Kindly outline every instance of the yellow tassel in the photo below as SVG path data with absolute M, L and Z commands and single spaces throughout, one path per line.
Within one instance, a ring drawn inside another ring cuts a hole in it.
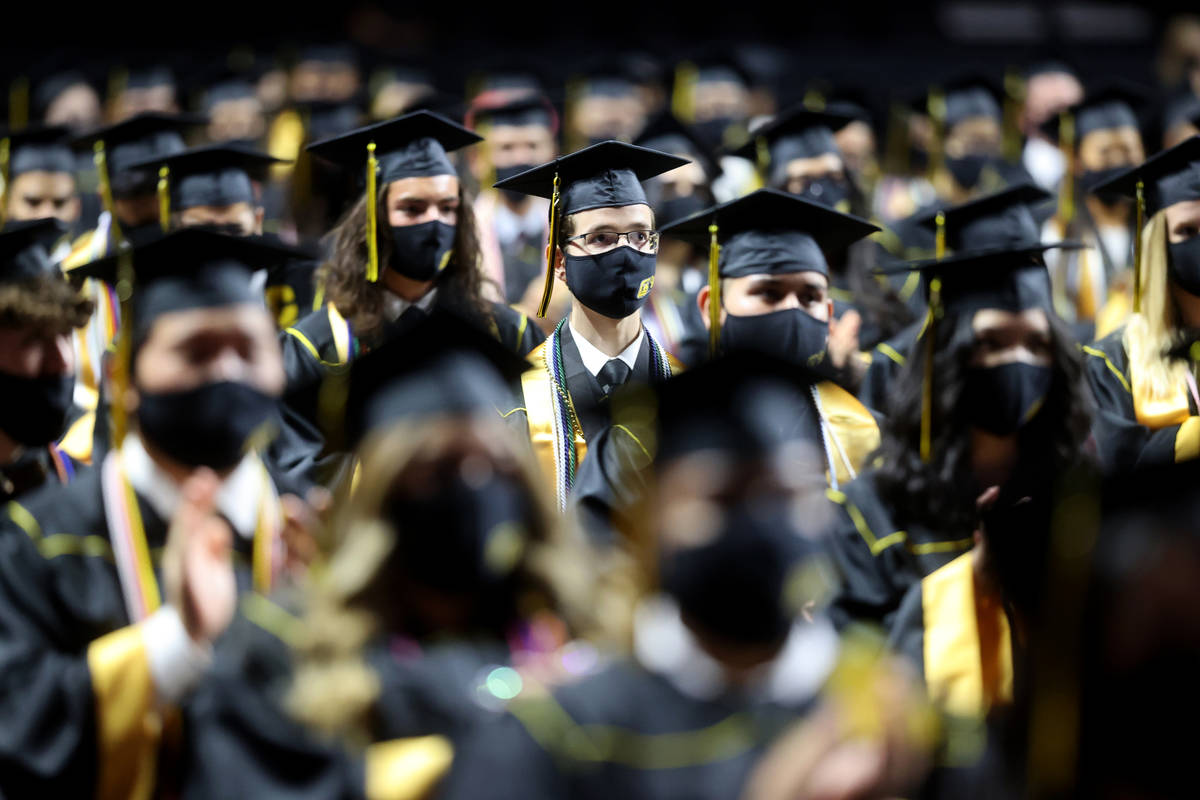
M 764 186 L 769 184 L 769 176 L 770 156 L 769 145 L 765 137 L 761 136 L 756 138 L 756 164 L 759 172 L 760 178 Z
M 544 318 L 551 299 L 553 290 L 555 253 L 559 231 L 560 180 L 557 171 L 554 177 L 552 195 L 549 211 L 549 238 L 546 253 L 547 266 L 544 287 L 537 314 L 538 318 Z
M 377 180 L 376 176 L 378 163 L 375 157 L 376 145 L 372 140 L 367 147 L 368 154 L 367 163 L 366 188 L 367 210 L 367 229 L 366 233 L 368 254 L 366 274 L 368 282 L 376 282 L 379 278 L 379 267 L 377 233 Z
M 1010 163 L 1019 163 L 1022 155 L 1022 140 L 1019 126 L 1021 110 L 1024 104 L 1025 94 L 1025 82 L 1018 71 L 1010 68 L 1006 73 L 1004 79 L 1004 113 L 1003 150 L 1006 161 Z
M 120 305 L 120 327 L 115 338 L 115 358 L 111 372 L 112 395 L 109 399 L 114 447 L 120 447 L 128 430 L 128 421 L 125 406 L 125 396 L 130 385 L 132 350 L 132 303 L 134 276 L 131 250 L 122 250 L 118 260 L 117 281 L 114 288 Z
M 719 268 L 719 260 L 720 246 L 718 240 L 718 225 L 714 222 L 709 226 L 710 238 L 709 267 L 708 278 L 710 291 L 709 298 L 709 347 L 710 357 L 716 355 L 720 333 L 720 321 L 721 299 Z
M 671 102 L 673 115 L 682 121 L 689 124 L 694 122 L 695 116 L 694 102 L 695 88 L 698 78 L 698 68 L 691 62 L 685 61 L 679 63 L 675 71 L 675 79 Z
M 1059 146 L 1064 158 L 1065 169 L 1060 192 L 1058 214 L 1064 228 L 1073 220 L 1075 212 L 1074 181 L 1075 157 L 1075 120 L 1072 114 L 1062 112 L 1059 119 Z
M 932 123 L 932 133 L 929 152 L 929 178 L 931 182 L 944 168 L 944 150 L 946 103 L 944 92 L 937 88 L 932 88 L 927 99 L 927 111 Z
M 1144 181 L 1138 180 L 1136 187 L 1136 208 L 1134 242 L 1134 288 L 1133 309 L 1135 313 L 1140 312 L 1141 296 L 1141 272 L 1142 246 L 1142 232 L 1145 214 Z
M 935 341 L 935 321 L 941 316 L 940 299 L 941 280 L 935 277 L 930 283 L 930 304 L 925 343 L 925 359 L 923 381 L 920 444 L 920 455 L 922 462 L 929 463 L 931 456 L 932 419 L 933 368 Z
M 9 121 L 8 125 L 10 132 L 25 128 L 29 123 L 30 99 L 30 83 L 27 77 L 22 76 L 15 79 L 10 86 L 9 95 Z
M 0 224 L 7 218 L 8 199 L 10 195 L 10 171 L 11 141 L 7 136 L 0 140 L 0 179 L 3 183 L 2 191 L 0 191 Z
M 939 260 L 945 257 L 946 243 L 945 218 L 944 212 L 940 211 L 936 214 L 935 221 L 936 230 L 935 235 L 935 257 Z
M 111 238 L 115 250 L 124 239 L 116 216 L 113 197 L 107 167 L 105 146 L 103 141 L 97 141 L 94 145 L 94 162 L 97 168 L 98 188 L 103 207 L 110 214 L 110 224 Z
M 803 106 L 811 111 L 821 112 L 825 110 L 827 103 L 823 92 L 819 89 L 811 86 L 806 92 L 802 102 Z
M 159 179 L 157 185 L 157 191 L 159 206 L 160 225 L 164 233 L 168 232 L 170 228 L 170 210 L 169 167 L 163 165 L 159 171 Z

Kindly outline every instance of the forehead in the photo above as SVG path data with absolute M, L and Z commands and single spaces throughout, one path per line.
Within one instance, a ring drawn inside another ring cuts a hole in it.
M 75 185 L 73 176 L 69 173 L 35 170 L 16 176 L 13 180 L 13 186 L 15 191 L 56 191 L 64 193 L 73 192 Z
M 972 327 L 976 335 L 991 331 L 1020 331 L 1049 334 L 1050 329 L 1049 319 L 1044 310 L 1036 308 L 1017 312 L 998 309 L 985 309 L 975 311 L 972 320 Z
M 388 197 L 395 199 L 428 198 L 441 199 L 448 196 L 457 195 L 459 188 L 459 183 L 457 177 L 449 175 L 439 175 L 435 176 L 409 177 L 394 181 L 388 185 Z
M 225 335 L 254 335 L 265 330 L 269 333 L 273 328 L 273 324 L 265 307 L 247 303 L 234 305 L 187 309 L 167 312 L 156 317 L 147 337 L 147 342 L 185 339 L 196 336 Z
M 635 204 L 627 206 L 591 209 L 571 215 L 575 232 L 584 233 L 604 229 L 623 230 L 653 227 L 653 217 L 650 207 L 645 204 Z
M 1091 131 L 1080 140 L 1080 148 L 1091 147 L 1101 148 L 1116 145 L 1130 145 L 1135 144 L 1140 145 L 1141 141 L 1140 134 L 1137 129 L 1131 126 L 1122 126 L 1114 128 L 1108 128 Z
M 1168 225 L 1175 225 L 1200 222 L 1200 200 L 1189 200 L 1172 204 L 1165 209 L 1165 215 Z
M 836 153 L 826 153 L 816 157 L 793 159 L 788 162 L 786 168 L 788 177 L 802 177 L 806 175 L 819 174 L 837 170 L 842 168 L 842 160 Z
M 998 121 L 989 116 L 974 116 L 965 119 L 954 125 L 949 134 L 955 136 L 982 136 L 999 135 L 1000 127 Z
M 828 286 L 828 277 L 818 272 L 809 270 L 808 271 L 781 273 L 774 274 L 762 273 L 730 279 L 734 281 L 741 282 L 744 287 L 749 288 L 758 285 L 764 285 L 768 284 L 786 289 L 796 290 L 814 287 L 823 289 Z
M 549 129 L 541 125 L 532 124 L 530 125 L 495 125 L 488 131 L 487 140 L 493 144 L 501 144 L 522 141 L 549 139 L 551 135 Z

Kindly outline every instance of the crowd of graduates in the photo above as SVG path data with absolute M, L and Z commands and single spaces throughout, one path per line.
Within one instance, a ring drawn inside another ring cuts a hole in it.
M 0 797 L 732 798 L 1193 797 L 1189 741 L 1168 720 L 1200 702 L 1200 536 L 1200 18 L 1180 17 L 1167 29 L 1158 87 L 1040 57 L 1021 64 L 947 64 L 942 78 L 916 86 L 867 85 L 788 71 L 752 48 L 698 49 L 673 59 L 610 51 L 568 76 L 497 58 L 452 92 L 437 60 L 321 42 L 274 53 L 237 49 L 204 65 L 154 53 L 98 71 L 85 63 L 13 77 L 0 157 Z

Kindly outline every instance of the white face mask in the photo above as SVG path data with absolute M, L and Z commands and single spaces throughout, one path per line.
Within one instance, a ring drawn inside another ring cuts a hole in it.
M 1023 165 L 1037 184 L 1046 190 L 1054 190 L 1063 176 L 1065 169 L 1065 160 L 1060 148 L 1045 139 L 1033 138 L 1026 143 L 1023 154 Z

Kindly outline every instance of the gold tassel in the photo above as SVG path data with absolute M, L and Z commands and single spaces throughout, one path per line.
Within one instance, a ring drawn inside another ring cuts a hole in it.
M 939 88 L 932 88 L 929 93 L 927 100 L 927 111 L 932 123 L 932 132 L 929 151 L 928 178 L 932 181 L 944 168 L 944 147 L 946 107 L 945 95 Z
M 809 87 L 804 96 L 802 103 L 804 107 L 811 111 L 820 112 L 824 111 L 827 104 L 824 94 L 819 88 L 813 87 Z
M 710 357 L 716 356 L 720 333 L 720 322 L 721 296 L 719 270 L 719 260 L 720 246 L 718 240 L 718 225 L 714 222 L 709 225 L 710 241 L 709 264 L 708 278 L 710 291 L 709 298 L 709 347 Z
M 1021 139 L 1019 124 L 1021 107 L 1023 107 L 1025 94 L 1025 82 L 1018 71 L 1010 68 L 1006 73 L 1004 79 L 1004 105 L 1003 112 L 1004 120 L 1003 143 L 1003 150 L 1006 161 L 1014 164 L 1020 162 L 1022 154 Z
M 169 167 L 163 165 L 159 171 L 159 179 L 157 185 L 157 191 L 159 206 L 160 225 L 164 233 L 168 232 L 170 228 L 170 210 Z
M 94 145 L 94 162 L 97 168 L 98 188 L 103 207 L 110 214 L 110 224 L 111 238 L 114 250 L 123 242 L 123 235 L 116 216 L 113 197 L 107 167 L 105 146 L 103 141 L 97 141 Z
M 544 318 L 553 293 L 554 270 L 555 254 L 559 230 L 560 179 L 556 170 L 553 182 L 552 196 L 549 211 L 549 238 L 546 253 L 547 268 L 544 287 L 537 314 L 538 318 Z
M 367 229 L 366 233 L 368 254 L 366 276 L 368 281 L 373 283 L 379 280 L 379 267 L 377 233 L 377 194 L 376 175 L 378 162 L 375 156 L 376 144 L 372 140 L 367 147 L 368 154 L 367 163 L 366 188 L 367 210 Z
M 688 124 L 693 123 L 695 119 L 694 98 L 696 84 L 698 80 L 698 70 L 695 64 L 689 61 L 683 61 L 678 64 L 675 71 L 675 81 L 671 101 L 672 113 L 681 121 Z
M 0 193 L 0 223 L 5 222 L 7 215 L 8 199 L 10 195 L 10 172 L 11 140 L 7 136 L 0 140 L 0 181 L 4 182 Z
M 29 123 L 30 99 L 30 83 L 27 77 L 22 76 L 15 79 L 10 86 L 9 93 L 9 120 L 8 127 L 10 132 L 24 129 Z
M 946 244 L 945 215 L 943 211 L 940 211 L 936 214 L 935 221 L 936 230 L 935 235 L 935 255 L 936 259 L 940 260 L 945 257 Z
M 115 357 L 111 373 L 112 395 L 109 399 L 114 447 L 120 448 L 128 429 L 128 419 L 125 407 L 125 396 L 129 388 L 132 371 L 132 303 L 134 276 L 131 251 L 125 248 L 118 257 L 117 281 L 114 288 L 119 302 L 121 319 L 115 342 Z
M 1140 312 L 1141 294 L 1142 228 L 1143 230 L 1145 211 L 1144 184 L 1143 180 L 1138 180 L 1136 186 L 1136 208 L 1134 242 L 1134 286 L 1133 309 L 1135 313 Z
M 1065 169 L 1060 191 L 1058 215 L 1064 228 L 1072 222 L 1075 214 L 1074 179 L 1075 157 L 1075 119 L 1070 113 L 1062 112 L 1059 119 L 1059 146 L 1064 158 Z
M 929 463 L 931 456 L 932 419 L 933 366 L 935 343 L 935 322 L 941 316 L 940 299 L 941 280 L 935 277 L 930 284 L 930 304 L 925 343 L 925 359 L 923 381 L 920 441 L 920 456 L 923 463 Z
M 769 177 L 770 155 L 769 144 L 764 136 L 758 136 L 756 139 L 756 163 L 761 181 L 764 186 L 769 185 Z

